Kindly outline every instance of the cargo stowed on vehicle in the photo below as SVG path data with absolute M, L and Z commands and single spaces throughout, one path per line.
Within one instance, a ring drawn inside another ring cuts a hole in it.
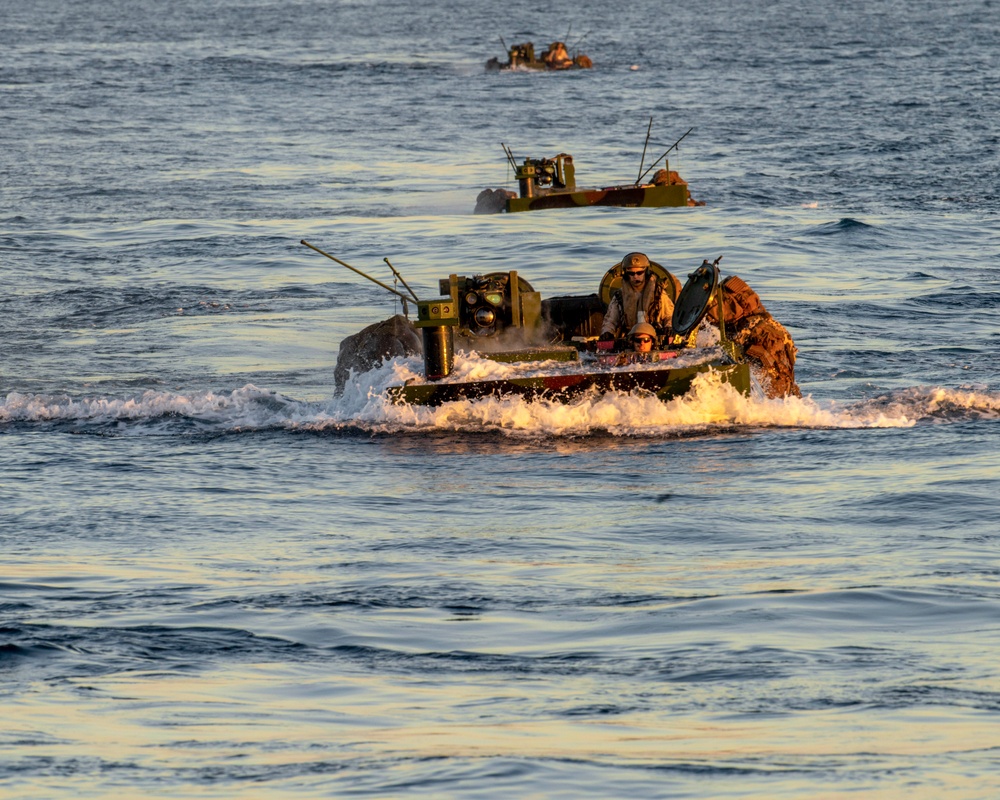
M 622 275 L 620 263 L 607 271 L 596 294 L 545 299 L 516 271 L 496 272 L 469 277 L 453 274 L 439 282 L 440 297 L 421 300 L 406 286 L 409 296 L 391 288 L 304 241 L 307 246 L 366 277 L 404 300 L 404 314 L 410 302 L 417 306 L 417 319 L 413 324 L 400 315 L 368 327 L 342 341 L 337 367 L 338 390 L 342 390 L 351 373 L 372 369 L 388 357 L 422 353 L 424 375 L 385 390 L 392 402 L 428 405 L 493 396 L 510 396 L 566 402 L 587 392 L 647 392 L 665 400 L 687 393 L 698 375 L 712 373 L 744 395 L 751 391 L 751 363 L 762 363 L 747 356 L 742 345 L 733 340 L 725 309 L 734 307 L 724 288 L 735 276 L 720 284 L 719 260 L 702 262 L 677 294 L 677 280 L 660 265 L 651 261 L 651 269 L 668 286 L 675 299 L 671 337 L 660 341 L 652 353 L 627 352 L 627 342 L 600 342 L 597 335 L 610 294 L 620 286 Z M 457 351 L 495 365 L 489 377 L 469 379 L 455 368 Z M 787 337 L 785 372 L 772 394 L 799 394 L 794 382 L 794 344 L 777 322 L 771 320 Z M 755 313 L 767 314 L 758 302 Z
M 633 183 L 597 188 L 582 188 L 577 186 L 574 160 L 570 154 L 561 153 L 551 158 L 526 158 L 518 164 L 510 148 L 502 144 L 508 162 L 518 183 L 518 193 L 502 189 L 485 189 L 478 195 L 475 213 L 493 213 L 594 206 L 639 207 L 679 207 L 705 205 L 692 198 L 688 185 L 676 171 L 670 170 L 668 161 L 647 181 L 647 175 L 694 129 L 690 129 L 664 153 L 644 170 L 641 162 L 638 175 Z M 644 162 L 646 145 L 642 155 Z

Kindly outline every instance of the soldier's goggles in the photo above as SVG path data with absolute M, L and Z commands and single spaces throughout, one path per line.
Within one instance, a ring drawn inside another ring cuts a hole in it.
M 626 270 L 626 274 L 630 277 L 639 277 L 645 275 L 646 271 L 644 268 L 639 270 Z
M 653 341 L 651 337 L 647 336 L 633 336 L 633 341 L 637 343 L 650 343 Z

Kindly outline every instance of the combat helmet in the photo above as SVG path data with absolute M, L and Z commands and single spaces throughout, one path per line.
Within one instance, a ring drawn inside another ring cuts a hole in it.
M 623 273 L 631 269 L 635 269 L 642 268 L 648 270 L 650 267 L 650 262 L 648 258 L 645 254 L 638 252 L 630 252 L 624 256 L 621 262 L 621 266 Z
M 657 333 L 654 327 L 650 324 L 644 321 L 639 321 L 629 332 L 628 336 L 629 340 L 633 339 L 636 336 L 643 334 L 647 335 L 652 338 L 655 342 L 657 338 Z

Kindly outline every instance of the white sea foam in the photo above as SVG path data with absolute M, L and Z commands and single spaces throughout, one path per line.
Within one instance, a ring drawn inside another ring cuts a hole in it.
M 769 399 L 762 396 L 745 397 L 716 376 L 709 374 L 696 377 L 691 393 L 664 403 L 652 395 L 615 393 L 586 395 L 567 403 L 545 400 L 530 402 L 515 397 L 485 398 L 447 403 L 435 408 L 390 404 L 377 392 L 365 393 L 363 405 L 355 405 L 364 392 L 348 394 L 330 405 L 330 424 L 350 423 L 385 431 L 412 428 L 451 430 L 495 430 L 534 435 L 561 436 L 584 435 L 598 430 L 625 436 L 657 436 L 735 428 L 790 427 L 819 428 L 904 427 L 915 424 L 905 408 L 892 415 L 879 408 L 822 406 L 810 398 Z
M 72 422 L 92 424 L 151 421 L 171 418 L 192 421 L 225 429 L 244 427 L 257 428 L 287 423 L 301 417 L 299 412 L 304 405 L 250 384 L 231 392 L 199 392 L 188 394 L 149 390 L 130 397 L 73 397 L 65 395 L 30 395 L 11 392 L 0 404 L 0 423 L 25 422 Z
M 601 431 L 620 436 L 652 437 L 744 429 L 787 428 L 903 428 L 921 424 L 1000 417 L 1000 395 L 982 390 L 916 386 L 875 398 L 844 403 L 804 397 L 766 398 L 759 390 L 745 397 L 710 373 L 697 377 L 688 395 L 665 402 L 645 393 L 586 394 L 567 403 L 550 400 L 527 401 L 517 397 L 492 397 L 451 402 L 435 407 L 394 404 L 385 398 L 385 388 L 419 376 L 420 360 L 389 359 L 373 370 L 352 377 L 343 393 L 326 403 L 307 403 L 250 384 L 230 392 L 177 393 L 151 390 L 127 397 L 9 394 L 0 403 L 0 423 L 76 423 L 91 426 L 114 426 L 115 433 L 172 431 L 175 423 L 195 425 L 197 429 L 226 431 L 277 428 L 296 430 L 360 429 L 376 433 L 430 430 L 455 431 L 498 431 L 517 436 L 579 436 Z M 526 374 L 522 369 L 481 358 L 456 357 L 456 372 L 468 380 L 488 380 Z
M 380 432 L 427 429 L 452 430 L 494 430 L 517 434 L 552 436 L 577 436 L 599 431 L 626 436 L 656 436 L 736 428 L 905 428 L 922 421 L 938 421 L 943 410 L 964 409 L 964 416 L 996 416 L 1000 409 L 1000 395 L 937 387 L 907 390 L 889 396 L 849 403 L 816 400 L 811 397 L 766 398 L 759 390 L 746 398 L 709 373 L 698 377 L 688 395 L 665 402 L 647 394 L 588 394 L 567 403 L 546 400 L 526 401 L 516 397 L 492 397 L 451 402 L 438 407 L 395 405 L 384 399 L 384 388 L 417 377 L 420 367 L 419 358 L 389 360 L 370 372 L 354 376 L 342 396 L 335 398 L 326 410 L 327 418 L 310 423 L 315 427 L 353 425 Z M 462 380 L 489 380 L 526 375 L 523 369 L 485 359 L 458 357 L 452 379 L 460 374 Z M 553 365 L 531 368 L 543 371 Z

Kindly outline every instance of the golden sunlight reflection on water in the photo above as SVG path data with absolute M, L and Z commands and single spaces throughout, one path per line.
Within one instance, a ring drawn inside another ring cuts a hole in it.
M 369 759 L 562 759 L 602 765 L 809 770 L 844 757 L 879 772 L 911 769 L 918 760 L 930 757 L 946 764 L 950 756 L 989 759 L 990 750 L 1000 747 L 1000 733 L 991 714 L 956 707 L 818 709 L 792 715 L 753 715 L 632 710 L 602 719 L 551 718 L 537 706 L 586 705 L 591 698 L 570 695 L 555 682 L 470 679 L 462 675 L 453 680 L 340 674 L 333 678 L 283 665 L 249 664 L 223 673 L 189 676 L 150 672 L 112 678 L 75 679 L 48 693 L 45 707 L 36 707 L 27 696 L 7 711 L 6 734 L 35 737 L 34 758 L 91 758 L 153 767 L 171 763 L 182 773 L 232 760 L 251 759 L 256 768 L 330 761 L 345 767 Z M 925 767 L 937 792 L 960 787 L 984 798 L 1000 788 L 1000 775 L 967 783 L 959 771 Z M 527 702 L 523 717 L 497 711 L 514 694 Z M 652 690 L 652 696 L 682 693 L 683 686 L 667 684 Z M 479 723 L 469 723 L 469 710 L 478 709 Z M 933 797 L 927 785 L 913 796 Z M 260 796 L 279 796 L 280 788 L 274 787 Z

